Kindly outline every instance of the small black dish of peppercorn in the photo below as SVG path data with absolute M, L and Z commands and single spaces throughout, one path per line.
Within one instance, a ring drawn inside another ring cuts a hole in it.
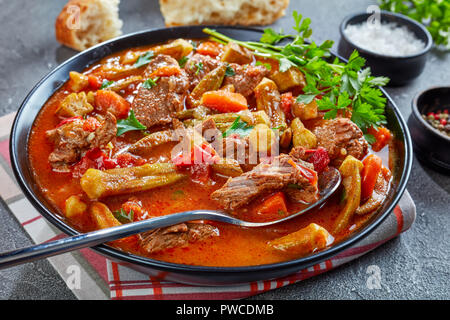
M 433 87 L 421 92 L 415 96 L 412 102 L 412 113 L 408 120 L 408 124 L 413 142 L 414 151 L 418 159 L 435 169 L 450 175 L 450 87 Z

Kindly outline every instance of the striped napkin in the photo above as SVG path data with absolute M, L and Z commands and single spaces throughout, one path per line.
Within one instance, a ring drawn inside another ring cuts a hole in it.
M 85 249 L 47 258 L 78 299 L 88 299 L 92 300 L 107 299 L 123 300 L 128 299 L 142 299 L 155 300 L 166 299 L 175 300 L 240 299 L 295 283 L 330 270 L 359 257 L 372 250 L 409 229 L 415 220 L 416 214 L 415 205 L 407 190 L 397 206 L 381 225 L 367 237 L 352 247 L 326 261 L 283 278 L 270 280 L 253 282 L 232 286 L 209 287 L 188 285 L 159 280 L 131 269 L 121 264 L 110 260 L 90 249 Z M 25 197 L 16 183 L 11 167 L 9 155 L 9 134 L 15 113 L 0 117 L 0 182 L 0 195 L 7 205 L 11 212 L 17 219 L 35 243 L 41 243 L 65 237 L 63 233 L 54 227 L 43 218 Z

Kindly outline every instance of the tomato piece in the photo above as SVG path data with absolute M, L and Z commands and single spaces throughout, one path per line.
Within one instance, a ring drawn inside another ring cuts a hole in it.
M 83 158 L 77 163 L 73 167 L 72 171 L 72 175 L 74 178 L 78 178 L 82 176 L 89 168 L 94 168 L 100 170 L 104 170 L 116 168 L 118 165 L 116 160 L 108 157 L 100 148 L 94 148 L 88 151 L 87 151 Z
M 95 96 L 95 105 L 98 110 L 102 112 L 108 111 L 115 115 L 118 118 L 127 118 L 131 106 L 130 103 L 121 96 L 115 92 L 110 90 L 98 90 Z
M 128 167 L 138 166 L 142 165 L 146 163 L 146 160 L 132 155 L 129 153 L 125 153 L 118 155 L 116 158 L 117 163 L 121 168 Z
M 373 135 L 376 141 L 372 145 L 372 149 L 376 152 L 380 151 L 381 150 L 390 142 L 391 138 L 391 133 L 388 129 L 384 127 L 380 127 L 376 129 L 374 127 L 370 127 L 367 132 L 372 135 Z
M 208 55 L 214 57 L 218 56 L 221 52 L 222 48 L 222 44 L 212 41 L 206 41 L 199 44 L 196 50 L 197 53 L 204 55 Z
M 329 156 L 327 151 L 326 149 L 322 147 L 318 147 L 317 149 L 306 150 L 307 155 L 309 153 L 311 154 L 307 160 L 309 162 L 313 164 L 314 166 L 314 170 L 319 173 L 325 170 L 330 162 Z
M 97 119 L 93 117 L 90 117 L 86 119 L 83 124 L 83 130 L 91 132 L 93 132 L 98 128 L 102 125 L 101 124 Z
M 281 95 L 281 108 L 284 113 L 285 113 L 287 119 L 291 119 L 293 118 L 291 110 L 291 108 L 294 102 L 294 98 L 292 92 L 286 92 Z
M 195 144 L 192 149 L 190 154 L 182 151 L 171 159 L 173 163 L 178 166 L 190 166 L 196 164 L 201 164 L 205 163 L 210 164 L 215 163 L 218 159 L 216 152 L 209 144 L 205 143 L 199 146 Z
M 135 221 L 139 221 L 144 219 L 144 215 L 145 213 L 142 207 L 142 204 L 136 199 L 131 199 L 126 202 L 122 204 L 122 208 L 128 215 L 132 210 L 133 214 L 133 220 Z
M 92 75 L 88 75 L 88 79 L 89 87 L 93 89 L 93 90 L 97 90 L 101 88 L 102 84 L 102 79 L 98 76 Z

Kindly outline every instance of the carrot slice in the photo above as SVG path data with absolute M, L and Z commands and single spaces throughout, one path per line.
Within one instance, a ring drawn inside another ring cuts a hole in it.
M 168 77 L 174 75 L 178 75 L 181 73 L 181 69 L 177 66 L 162 66 L 151 73 L 150 78 L 157 77 Z
M 216 91 L 210 91 L 206 92 L 202 95 L 201 104 L 207 107 L 218 111 L 223 113 L 230 112 L 236 112 L 248 109 L 247 100 L 242 94 L 220 90 Z
M 268 198 L 261 204 L 257 210 L 257 213 L 265 216 L 266 219 L 270 217 L 275 219 L 279 219 L 286 215 L 287 215 L 288 211 L 284 194 L 283 192 L 278 192 Z
M 364 167 L 362 172 L 361 197 L 363 199 L 368 199 L 372 195 L 376 182 L 378 176 L 382 168 L 382 162 L 381 158 L 373 154 L 371 154 L 363 160 Z
M 388 129 L 384 127 L 380 127 L 376 129 L 372 127 L 368 129 L 368 133 L 373 135 L 376 141 L 372 145 L 372 149 L 376 152 L 377 152 L 384 148 L 389 142 L 391 138 L 391 133 Z
M 218 56 L 221 52 L 221 47 L 222 45 L 216 42 L 210 41 L 204 41 L 206 42 L 202 42 L 197 48 L 196 52 L 203 55 L 208 55 L 214 57 Z
M 108 90 L 97 90 L 95 97 L 95 104 L 97 109 L 101 111 L 109 111 L 114 114 L 118 118 L 127 118 L 130 107 L 130 103 L 118 94 L 112 91 Z

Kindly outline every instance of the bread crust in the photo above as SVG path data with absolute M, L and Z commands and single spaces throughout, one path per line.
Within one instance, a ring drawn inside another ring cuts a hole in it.
M 81 51 L 87 49 L 89 46 L 84 43 L 83 39 L 79 39 L 77 33 L 80 29 L 83 19 L 86 20 L 92 19 L 92 16 L 88 18 L 88 12 L 89 10 L 93 11 L 98 10 L 104 0 L 69 0 L 58 16 L 55 22 L 55 36 L 57 41 L 64 45 L 76 50 Z M 116 19 L 120 22 L 119 26 L 119 30 L 116 30 L 115 35 L 116 36 L 121 34 L 120 28 L 122 24 L 117 14 L 117 17 L 109 17 L 112 19 Z M 103 41 L 107 39 L 102 39 L 97 42 Z M 118 6 L 118 0 L 116 4 Z M 110 4 L 114 5 L 113 2 Z
M 164 17 L 166 26 L 194 25 L 205 24 L 234 25 L 241 25 L 245 26 L 256 25 L 268 25 L 273 23 L 285 14 L 285 11 L 289 4 L 290 0 L 233 0 L 233 12 L 227 15 L 225 7 L 228 5 L 222 0 L 194 0 L 184 4 L 182 0 L 159 0 L 161 11 Z M 213 9 L 209 13 L 204 9 L 209 7 Z M 193 12 L 185 12 L 190 9 Z M 271 11 L 266 9 L 271 7 Z
M 76 28 L 70 28 L 71 21 L 68 19 L 81 19 L 82 13 L 88 10 L 89 6 L 92 2 L 92 0 L 70 0 L 64 7 L 58 16 L 55 23 L 55 32 L 56 40 L 62 44 L 76 50 L 81 51 L 86 49 L 78 40 L 76 36 Z M 79 13 L 79 17 L 74 16 L 74 14 L 70 9 L 71 6 L 78 6 L 80 9 Z M 72 22 L 76 25 L 76 20 Z

